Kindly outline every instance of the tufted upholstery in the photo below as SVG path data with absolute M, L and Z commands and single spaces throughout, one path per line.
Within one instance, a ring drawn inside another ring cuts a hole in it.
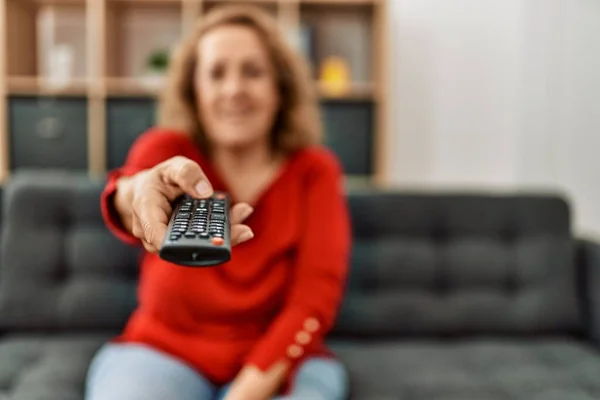
M 5 400 L 82 400 L 85 378 L 89 362 L 101 345 L 108 339 L 108 335 L 90 334 L 64 334 L 52 336 L 21 334 L 7 336 L 0 343 L 0 399 Z
M 36 331 L 34 330 L 109 329 L 116 330 L 120 328 L 135 305 L 136 263 L 137 250 L 124 245 L 108 233 L 102 222 L 98 199 L 103 182 L 92 182 L 87 177 L 52 171 L 19 174 L 5 192 L 4 228 L 0 251 L 0 329 Z
M 431 195 L 387 192 L 356 191 L 350 198 L 354 232 L 354 250 L 348 298 L 343 308 L 336 332 L 340 335 L 372 337 L 404 335 L 567 332 L 580 327 L 574 267 L 574 242 L 571 237 L 568 205 L 560 197 L 464 194 Z
M 595 400 L 600 399 L 600 358 L 598 352 L 589 345 L 562 338 L 547 338 L 534 340 L 491 338 L 473 338 L 465 341 L 445 341 L 425 340 L 337 344 L 333 347 L 343 358 L 351 372 L 354 398 L 364 400 Z
M 577 241 L 571 236 L 568 204 L 560 197 L 539 195 L 423 194 L 356 189 L 349 192 L 355 243 L 347 295 L 330 343 L 351 373 L 353 399 L 364 400 L 579 400 L 600 399 L 600 357 L 594 345 L 600 338 L 600 246 L 593 241 Z M 135 305 L 137 249 L 126 247 L 110 235 L 102 223 L 98 201 L 103 182 L 70 173 L 39 172 L 18 174 L 4 191 L 2 239 L 0 246 L 0 346 L 0 400 L 82 400 L 85 374 L 94 352 L 121 327 Z

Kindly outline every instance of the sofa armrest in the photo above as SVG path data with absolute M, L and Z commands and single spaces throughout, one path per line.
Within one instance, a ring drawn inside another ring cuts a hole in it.
M 578 278 L 582 313 L 587 338 L 600 348 L 600 242 L 592 239 L 581 238 L 576 240 L 577 248 L 577 256 Z

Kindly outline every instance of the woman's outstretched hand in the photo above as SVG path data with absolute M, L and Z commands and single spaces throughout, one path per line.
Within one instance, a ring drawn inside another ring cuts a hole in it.
M 140 239 L 146 249 L 151 252 L 158 252 L 164 239 L 172 210 L 172 202 L 181 195 L 186 194 L 196 198 L 207 198 L 213 194 L 213 188 L 199 165 L 188 158 L 177 156 L 160 163 L 153 168 L 142 172 L 134 176 L 129 182 L 131 186 L 131 209 L 130 218 L 131 232 L 136 237 Z M 250 228 L 242 223 L 253 211 L 252 207 L 245 203 L 237 203 L 230 209 L 231 245 L 233 246 L 253 238 L 253 233 Z

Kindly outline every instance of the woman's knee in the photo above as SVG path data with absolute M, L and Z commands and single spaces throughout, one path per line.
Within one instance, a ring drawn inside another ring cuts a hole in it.
M 111 400 L 121 398 L 132 400 L 162 399 L 209 400 L 214 396 L 215 388 L 208 380 L 186 365 L 171 357 L 145 346 L 125 344 L 108 344 L 97 353 L 89 367 L 86 385 L 86 400 Z
M 290 395 L 284 398 L 298 400 L 303 399 L 326 400 L 343 400 L 347 398 L 349 389 L 349 379 L 347 371 L 343 363 L 336 359 L 324 358 L 310 358 L 305 361 L 298 369 L 293 380 Z

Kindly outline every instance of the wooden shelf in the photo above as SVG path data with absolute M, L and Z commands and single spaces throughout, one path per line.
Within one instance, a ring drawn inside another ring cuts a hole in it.
M 54 65 L 59 65 L 64 69 L 69 64 L 70 74 L 78 79 L 88 75 L 87 43 L 88 35 L 86 24 L 87 4 L 85 0 L 43 0 L 39 1 L 13 0 L 4 0 L 6 9 L 7 75 L 19 77 L 28 76 L 35 78 L 49 76 Z
M 107 3 L 105 24 L 103 25 L 105 45 L 105 54 L 104 61 L 106 76 L 113 78 L 134 78 L 145 74 L 145 68 L 148 58 L 154 51 L 161 50 L 170 51 L 182 36 L 183 3 L 179 1 L 161 0 L 145 0 L 139 1 L 111 0 Z
M 91 88 L 89 81 L 85 79 L 76 79 L 66 84 L 54 83 L 49 79 L 24 76 L 22 77 L 8 77 L 7 82 L 7 92 L 11 95 L 75 95 L 87 96 Z M 107 96 L 157 97 L 164 87 L 164 80 L 149 78 L 126 78 L 106 78 L 99 84 L 104 88 Z M 327 100 L 376 100 L 373 84 L 368 83 L 351 85 L 348 89 L 341 93 L 336 93 L 330 89 L 328 90 L 327 85 L 315 82 L 320 98 Z
M 361 175 L 362 168 L 356 167 L 352 175 L 368 180 L 374 177 L 380 181 L 386 177 L 384 154 L 386 145 L 386 112 L 388 108 L 385 93 L 388 85 L 384 67 L 386 54 L 385 8 L 388 0 L 1 0 L 0 9 L 0 179 L 10 176 L 11 156 L 11 117 L 14 98 L 29 101 L 34 114 L 35 100 L 25 97 L 64 97 L 58 101 L 66 109 L 85 100 L 87 134 L 89 169 L 92 174 L 101 174 L 106 171 L 105 154 L 120 136 L 113 129 L 137 130 L 149 120 L 148 108 L 160 94 L 165 82 L 148 77 L 146 65 L 151 54 L 160 49 L 171 50 L 203 15 L 215 7 L 234 4 L 255 5 L 267 10 L 277 21 L 282 30 L 311 63 L 316 91 L 325 108 L 325 118 L 333 128 L 344 132 L 334 132 L 334 142 L 343 146 L 348 140 L 342 133 L 353 132 L 364 137 L 351 145 L 350 153 L 357 151 L 358 143 L 368 140 L 372 155 L 362 157 L 361 165 L 372 163 L 369 175 Z M 323 62 L 330 57 L 341 57 L 347 62 L 352 82 L 344 92 L 331 91 L 319 80 Z M 71 62 L 70 73 L 62 79 L 48 79 L 61 52 Z
M 317 82 L 317 89 L 321 98 L 329 100 L 376 100 L 375 96 L 374 85 L 370 83 L 363 83 L 365 84 L 356 83 L 352 85 L 346 90 L 338 94 L 330 89 L 328 89 L 328 85 Z
M 136 97 L 155 97 L 159 95 L 163 85 L 159 83 L 149 81 L 145 82 L 141 79 L 131 78 L 108 78 L 105 80 L 106 84 L 106 92 L 107 96 L 122 96 L 127 97 L 131 96 Z
M 86 79 L 73 80 L 67 84 L 54 83 L 46 79 L 42 78 L 30 77 L 26 76 L 24 77 L 9 77 L 7 80 L 7 94 L 12 95 L 52 96 L 87 96 L 89 84 Z

